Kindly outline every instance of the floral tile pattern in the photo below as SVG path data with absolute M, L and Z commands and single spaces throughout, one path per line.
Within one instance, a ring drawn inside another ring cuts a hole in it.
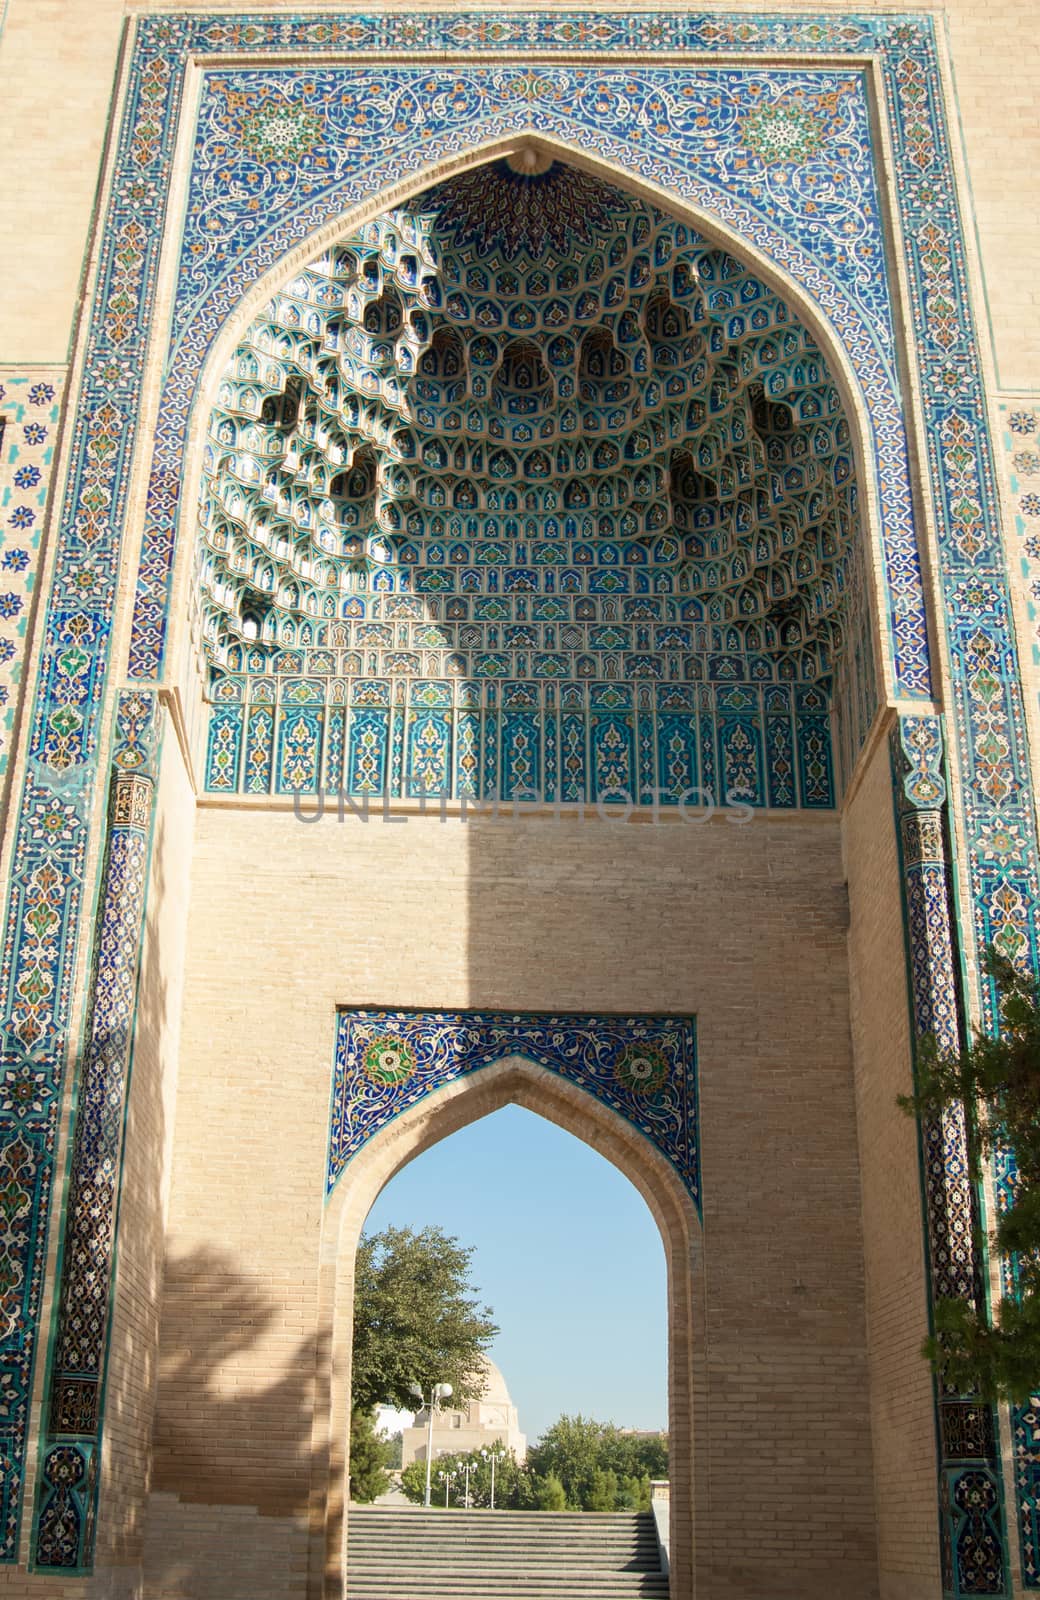
M 664 1155 L 699 1208 L 700 1201 L 695 1033 L 694 1020 L 669 1017 L 608 1017 L 503 1013 L 377 1011 L 369 1009 L 340 1014 L 334 1073 L 327 1184 L 330 1192 L 353 1156 L 382 1128 L 434 1090 L 517 1054 L 587 1091 L 634 1126 Z
M 1027 599 L 1028 614 L 1032 625 L 1030 641 L 1034 671 L 1040 664 L 1040 402 L 1039 398 L 1035 403 L 1003 401 L 999 405 L 1000 429 L 997 440 L 1012 519 L 1008 532 L 1009 553 L 1013 560 L 1017 555 L 1017 572 Z
M 7 768 L 10 756 L 10 740 L 22 680 L 29 608 L 35 587 L 46 503 L 56 440 L 63 373 L 49 367 L 40 371 L 0 371 L 0 614 L 0 780 Z

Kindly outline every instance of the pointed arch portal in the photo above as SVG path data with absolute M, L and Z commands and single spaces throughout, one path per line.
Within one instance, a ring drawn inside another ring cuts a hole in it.
M 693 1548 L 705 1511 L 706 1465 L 694 1450 L 699 1394 L 703 1394 L 707 1355 L 703 1310 L 701 1226 L 696 1200 L 696 1129 L 683 1116 L 679 1102 L 696 1095 L 692 1022 L 678 1019 L 364 1012 L 341 1014 L 330 1148 L 330 1192 L 322 1232 L 322 1324 L 330 1329 L 333 1355 L 318 1402 L 320 1448 L 328 1473 L 316 1482 L 312 1505 L 313 1549 L 323 1552 L 323 1600 L 350 1600 L 343 1587 L 349 1536 L 345 1491 L 349 1473 L 350 1355 L 354 1300 L 354 1257 L 365 1219 L 382 1189 L 408 1162 L 467 1125 L 511 1104 L 524 1107 L 575 1136 L 613 1164 L 642 1195 L 660 1231 L 667 1266 L 668 1300 L 669 1473 L 671 1489 L 670 1569 L 674 1595 L 694 1595 Z M 353 1106 L 357 1126 L 349 1162 L 343 1165 L 340 1110 Z M 350 1091 L 357 1070 L 376 1091 L 368 1102 Z M 651 1120 L 661 1122 L 657 1140 L 645 1130 Z M 675 1133 L 681 1125 L 687 1129 L 682 1153 Z
M 1015 652 L 940 60 L 930 18 L 567 13 L 224 17 L 197 11 L 131 18 L 73 377 L 32 703 L 5 932 L 12 1060 L 34 1093 L 0 1159 L 15 1219 L 5 1266 L 13 1351 L 3 1446 L 1 1559 L 78 1576 L 93 1566 L 110 1346 L 119 1184 L 144 917 L 164 720 L 192 764 L 209 718 L 207 819 L 277 821 L 293 797 L 337 786 L 354 738 L 405 800 L 441 791 L 450 747 L 457 774 L 494 753 L 491 791 L 570 773 L 577 798 L 634 797 L 716 771 L 716 790 L 759 812 L 774 854 L 745 847 L 716 903 L 757 881 L 777 920 L 743 900 L 746 932 L 772 940 L 785 976 L 808 938 L 833 974 L 846 934 L 831 894 L 840 815 L 849 872 L 870 879 L 881 850 L 908 929 L 905 966 L 863 966 L 866 1009 L 907 983 L 914 1036 L 958 1037 L 957 962 L 971 973 L 976 938 L 1036 960 L 1037 852 Z M 703 1398 L 696 1289 L 700 1244 L 689 1174 L 617 1085 L 600 1095 L 512 1042 L 506 1054 L 439 1082 L 355 1147 L 328 1204 L 320 1270 L 322 1312 L 343 1322 L 355 1234 L 380 1183 L 431 1139 L 509 1099 L 553 1116 L 610 1155 L 649 1200 L 665 1239 L 673 1301 L 671 1376 L 679 1471 L 693 1473 L 692 1430 Z M 483 171 L 511 158 L 519 188 L 562 164 L 587 195 L 612 187 L 628 206 L 623 256 L 567 290 L 573 322 L 587 288 L 597 313 L 554 364 L 547 293 L 531 286 L 453 284 L 425 330 L 394 218 L 436 190 L 447 227 Z M 534 478 L 573 503 L 564 556 L 533 556 L 559 507 L 491 508 L 487 459 L 400 464 L 382 420 L 308 456 L 306 322 L 330 284 L 345 292 L 312 333 L 353 389 L 402 409 L 406 377 L 449 397 L 480 318 L 538 303 L 542 323 L 489 334 L 487 372 L 469 362 L 466 425 L 410 439 L 420 449 L 507 418 Z M 948 1597 L 1010 1591 L 997 1418 L 969 1399 L 939 1397 L 937 1455 L 914 1480 L 939 1477 L 942 1583 Z M 923 1127 L 927 1256 L 912 1291 L 973 1295 L 977 1279 L 963 1126 Z M 582 475 L 558 434 L 566 379 L 592 415 L 639 404 L 638 505 L 624 504 L 604 456 L 595 507 L 577 505 Z M 312 1565 L 336 1584 L 347 1372 L 334 1362 L 314 1430 L 330 1469 L 311 1506 Z M 1023 1409 L 1004 1419 L 1026 1586 L 1036 1588 L 1035 1416 Z M 658 387 L 699 360 L 701 338 L 714 362 L 703 392 L 683 392 L 684 439 L 663 443 L 641 419 L 669 413 Z M 70 1157 L 51 1348 L 43 1360 L 48 1224 L 65 1137 Z M 768 362 L 741 320 L 760 300 L 801 346 L 782 351 L 787 399 L 769 394 Z M 379 553 L 351 540 L 391 510 L 405 521 L 380 535 L 414 547 L 386 588 L 370 580 Z M 729 1066 L 718 1040 L 749 997 L 723 990 L 743 951 L 731 945 L 713 1012 L 716 1089 Z M 485 540 L 432 525 L 450 511 L 534 520 Z M 675 1555 L 692 1586 L 691 1538 L 709 1500 L 688 1475 Z M 807 896 L 812 855 L 784 874 L 811 837 L 819 892 L 796 926 L 784 921 L 775 883 Z M 672 844 L 691 895 L 716 864 L 676 828 Z M 807 1021 L 795 1008 L 779 1038 L 795 1093 Z M 437 979 L 506 1004 L 496 966 Z M 865 1176 L 884 1188 L 892 1129 L 865 1151 Z M 646 280 L 637 212 L 664 218 Z M 674 257 L 707 263 L 704 316 Z M 311 996 L 329 1025 L 354 975 L 337 969 L 336 989 Z M 673 562 L 657 524 L 663 507 L 689 546 Z M 315 631 L 331 623 L 379 631 L 333 644 Z M 958 886 L 946 852 L 950 835 L 964 841 L 964 880 Z M 267 374 L 227 373 L 251 344 Z M 830 748 L 824 691 L 840 709 L 838 750 Z M 869 828 L 849 812 L 866 792 L 879 802 Z M 878 935 L 887 959 L 900 938 L 898 916 Z M 813 391 L 826 416 L 786 414 Z M 199 486 L 212 538 L 195 538 Z M 96 930 L 87 876 L 100 862 Z M 347 243 L 354 263 L 337 279 L 334 256 Z M 380 281 L 349 295 L 374 259 Z M 250 793 L 243 774 L 281 772 Z M 944 710 L 958 760 L 946 763 Z M 628 921 L 636 887 L 616 897 Z

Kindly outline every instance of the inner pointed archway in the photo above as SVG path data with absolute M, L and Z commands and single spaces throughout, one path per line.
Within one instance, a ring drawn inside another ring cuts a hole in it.
M 349 1180 L 335 1187 L 325 1215 L 322 1251 L 323 1321 L 330 1329 L 334 1361 L 328 1379 L 328 1428 L 321 1431 L 329 1462 L 327 1482 L 316 1484 L 313 1510 L 324 1553 L 324 1593 L 327 1600 L 343 1597 L 347 1530 L 345 1512 L 349 1463 L 342 1443 L 349 1438 L 351 1337 L 353 1321 L 355 1251 L 369 1211 L 386 1184 L 409 1162 L 462 1128 L 511 1104 L 525 1108 L 575 1136 L 613 1164 L 642 1195 L 659 1229 L 666 1258 L 668 1285 L 668 1366 L 671 1533 L 670 1564 L 675 1593 L 694 1596 L 693 1552 L 697 1523 L 706 1516 L 706 1500 L 698 1504 L 694 1446 L 698 1397 L 703 1391 L 702 1260 L 700 1223 L 691 1195 L 672 1164 L 631 1123 L 588 1091 L 522 1056 L 512 1054 L 444 1084 L 383 1125 L 349 1161 Z

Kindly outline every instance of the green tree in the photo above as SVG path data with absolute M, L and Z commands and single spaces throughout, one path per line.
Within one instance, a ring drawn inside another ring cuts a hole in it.
M 425 1461 L 415 1460 L 403 1468 L 400 1479 L 400 1487 L 408 1499 L 414 1504 L 422 1505 L 424 1501 L 425 1489 Z
M 385 1469 L 390 1465 L 392 1453 L 390 1445 L 376 1431 L 374 1412 L 356 1407 L 351 1414 L 350 1447 L 350 1497 L 355 1502 L 370 1503 L 389 1488 L 391 1481 Z
M 639 1477 L 631 1475 L 623 1480 L 619 1493 L 620 1500 L 625 1509 L 636 1511 L 649 1511 L 651 1500 L 651 1479 L 646 1475 Z
M 666 1435 L 629 1433 L 613 1428 L 606 1428 L 604 1432 L 601 1450 L 601 1465 L 614 1469 L 620 1478 L 629 1477 L 666 1479 L 668 1475 L 668 1441 Z
M 628 1434 L 611 1424 L 564 1414 L 531 1449 L 526 1462 L 520 1463 L 511 1450 L 496 1461 L 495 1506 L 500 1509 L 584 1510 L 588 1511 L 647 1510 L 650 1503 L 650 1476 L 667 1476 L 667 1443 L 661 1436 Z M 444 1505 L 444 1490 L 436 1475 L 443 1471 L 456 1473 L 449 1500 L 451 1506 L 464 1505 L 466 1461 L 470 1463 L 470 1504 L 476 1508 L 490 1506 L 491 1473 L 489 1461 L 480 1452 L 438 1455 L 433 1464 L 433 1501 Z M 405 1468 L 401 1480 L 403 1491 L 415 1504 L 423 1503 L 425 1490 L 425 1461 L 415 1461 Z
M 417 1384 L 426 1395 L 435 1382 L 451 1382 L 456 1400 L 479 1398 L 483 1385 L 481 1357 L 499 1331 L 490 1310 L 475 1298 L 469 1274 L 473 1251 L 435 1226 L 419 1230 L 391 1227 L 360 1241 L 356 1259 L 352 1393 L 352 1405 L 367 1410 L 383 1402 L 403 1407 L 415 1406 L 410 1385 Z
M 536 1477 L 532 1474 L 532 1498 L 537 1509 L 547 1511 L 563 1511 L 567 1509 L 567 1496 L 564 1486 L 555 1473 L 550 1472 L 544 1477 Z
M 605 1425 L 588 1418 L 563 1414 L 542 1436 L 529 1452 L 528 1464 L 533 1473 L 542 1476 L 555 1475 L 563 1485 L 569 1507 L 579 1510 L 585 1505 L 592 1488 L 593 1476 L 599 1464 Z
M 649 1478 L 666 1478 L 668 1470 L 668 1448 L 665 1436 L 625 1433 L 612 1424 L 565 1414 L 547 1430 L 529 1453 L 528 1464 L 535 1481 L 553 1475 L 562 1483 L 568 1504 L 572 1509 L 601 1510 L 634 1508 L 645 1509 L 649 1504 Z
M 923 1347 L 941 1382 L 989 1400 L 1027 1401 L 1040 1381 L 1040 979 L 1023 973 L 991 946 L 985 954 L 984 969 L 996 985 L 1001 1032 L 994 1037 L 977 1030 L 973 1041 L 960 1051 L 940 1052 L 932 1041 L 925 1041 L 919 1054 L 916 1094 L 900 1097 L 900 1105 L 909 1113 L 933 1117 L 955 1102 L 964 1105 L 972 1177 L 978 1181 L 983 1158 L 998 1148 L 1011 1152 L 1017 1174 L 1012 1202 L 999 1218 L 991 1238 L 996 1250 L 1013 1261 L 1018 1295 L 1001 1298 L 993 1313 L 962 1299 L 939 1300 L 935 1309 L 935 1333 Z
M 591 1482 L 583 1508 L 589 1511 L 600 1512 L 608 1512 L 617 1509 L 619 1487 L 617 1475 L 613 1470 L 604 1470 L 597 1467 L 592 1471 Z

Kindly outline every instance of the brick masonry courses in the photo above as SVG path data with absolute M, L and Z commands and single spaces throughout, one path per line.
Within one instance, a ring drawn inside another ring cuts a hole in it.
M 703 1346 L 695 1355 L 711 1469 L 697 1577 L 708 1593 L 774 1593 L 778 1562 L 789 1594 L 828 1593 L 831 1562 L 840 1558 L 852 1593 L 873 1593 L 874 1572 L 857 1155 L 853 1112 L 845 950 L 847 913 L 836 824 L 806 820 L 660 827 L 510 823 L 300 824 L 290 817 L 203 808 L 198 817 L 180 1083 L 168 1249 L 180 1267 L 167 1279 L 154 1473 L 156 1493 L 261 1506 L 269 1515 L 302 1517 L 305 1460 L 275 1472 L 270 1455 L 292 1462 L 301 1415 L 301 1375 L 314 1335 L 328 1065 L 336 1006 L 392 994 L 396 1005 L 520 1009 L 697 1013 L 705 1185 Z M 260 1345 L 230 1350 L 215 1374 L 184 1359 L 209 1288 L 195 1281 L 194 1263 L 216 1249 L 259 1308 Z M 296 930 L 290 946 L 262 938 L 236 980 L 221 958 L 243 913 L 260 931 L 275 917 Z M 792 1510 L 811 1502 L 840 1534 L 809 1540 L 791 1531 Z M 249 1174 L 278 1162 L 278 1209 L 257 1205 Z M 219 1120 L 227 1133 L 219 1149 L 189 1133 L 203 1115 Z M 735 1246 L 739 1235 L 757 1240 L 752 1271 Z M 268 1115 L 258 1120 L 249 1086 L 263 1084 Z M 379 896 L 357 889 L 362 860 Z M 755 940 L 737 935 L 742 916 L 755 918 Z M 753 1505 L 748 1503 L 748 1472 L 757 1474 Z M 755 995 L 753 1022 L 740 996 Z M 212 1218 L 224 1219 L 219 1250 Z M 731 932 L 716 925 L 723 904 Z M 256 860 L 270 864 L 257 883 Z

